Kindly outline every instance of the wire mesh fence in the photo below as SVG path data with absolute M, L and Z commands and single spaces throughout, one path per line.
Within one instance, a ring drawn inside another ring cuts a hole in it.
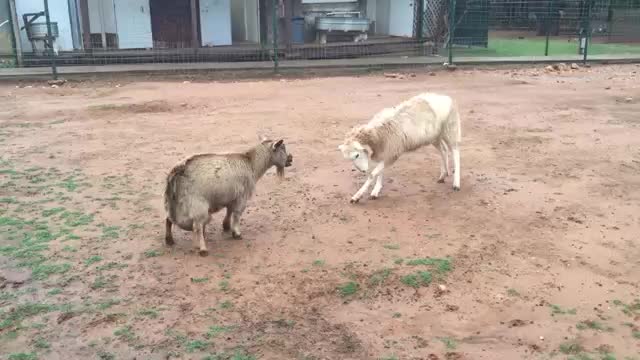
M 254 0 L 232 1 L 192 0 L 42 0 L 42 5 L 14 0 L 0 0 L 0 68 L 145 64 L 190 64 L 252 63 L 270 64 L 275 68 L 290 61 L 308 61 L 311 65 L 320 60 L 347 59 L 375 59 L 380 63 L 393 58 L 425 58 L 434 63 L 476 61 L 540 61 L 546 57 L 587 60 L 601 57 L 640 58 L 640 0 L 356 0 L 341 2 L 309 0 Z

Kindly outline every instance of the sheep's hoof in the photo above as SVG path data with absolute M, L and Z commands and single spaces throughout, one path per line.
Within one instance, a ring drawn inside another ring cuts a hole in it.
M 437 183 L 445 183 L 445 179 L 443 178 L 439 179 L 438 178 Z
M 355 198 L 351 198 L 350 203 L 352 204 L 356 204 L 358 203 L 360 199 Z
M 200 249 L 199 252 L 198 252 L 201 257 L 205 257 L 208 256 L 208 250 L 205 249 L 205 250 Z
M 455 191 L 459 191 L 462 189 L 458 186 L 454 186 L 453 189 Z
M 370 195 L 369 199 L 372 200 L 377 200 L 379 199 L 379 195 Z
M 238 240 L 242 239 L 242 235 L 240 233 L 232 232 L 232 238 Z
M 228 224 L 223 223 L 223 232 L 229 232 L 231 229 L 230 225 Z

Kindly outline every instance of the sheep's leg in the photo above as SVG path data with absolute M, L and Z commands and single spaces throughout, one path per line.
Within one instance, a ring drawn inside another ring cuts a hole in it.
M 384 162 L 381 162 L 372 170 L 363 186 L 359 190 L 351 199 L 350 203 L 357 203 L 361 199 L 365 192 L 369 189 L 371 185 L 374 181 L 382 172 L 384 168 Z
M 370 196 L 371 199 L 374 200 L 378 199 L 380 197 L 380 193 L 382 189 L 383 183 L 383 174 L 381 173 L 376 177 L 376 182 Z
M 458 147 L 457 144 L 452 147 L 453 158 L 454 168 L 454 174 L 453 187 L 454 191 L 459 191 L 461 187 L 460 182 L 460 152 Z
M 172 234 L 172 223 L 170 219 L 166 217 L 165 228 L 165 244 L 168 246 L 173 246 L 174 242 Z
M 443 183 L 445 182 L 445 178 L 450 174 L 449 170 L 448 157 L 448 153 L 447 148 L 443 141 L 433 145 L 439 150 L 441 157 L 440 175 L 437 182 L 439 183 Z
M 232 211 L 231 207 L 227 207 L 226 210 L 226 214 L 222 224 L 223 228 L 223 232 L 229 232 L 231 229 L 231 219 Z

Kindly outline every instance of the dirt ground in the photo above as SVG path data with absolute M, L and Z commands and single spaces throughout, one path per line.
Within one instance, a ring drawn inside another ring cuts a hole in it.
M 376 74 L 364 76 L 225 82 L 85 82 L 53 88 L 39 84 L 0 84 L 0 355 L 2 359 L 545 359 L 640 359 L 640 65 L 622 65 L 553 72 L 538 68 L 407 73 L 400 78 Z M 193 249 L 189 232 L 175 231 L 176 247 L 165 248 L 163 196 L 165 174 L 179 161 L 194 153 L 242 150 L 256 143 L 258 133 L 284 138 L 295 162 L 280 182 L 272 169 L 260 182 L 242 222 L 244 240 L 233 240 L 221 231 L 222 213 L 206 230 L 210 256 L 201 258 Z M 375 112 L 425 90 L 455 96 L 463 113 L 462 192 L 436 182 L 439 171 L 438 152 L 429 147 L 405 156 L 386 172 L 382 198 L 351 206 L 349 199 L 363 181 L 336 149 L 351 126 L 367 121 Z

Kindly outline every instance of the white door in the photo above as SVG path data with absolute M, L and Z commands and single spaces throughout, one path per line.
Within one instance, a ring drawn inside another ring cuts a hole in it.
M 390 1 L 389 30 L 389 35 L 407 37 L 413 37 L 414 19 L 414 0 L 394 0 Z
M 153 42 L 149 0 L 115 0 L 114 5 L 117 31 L 119 44 L 119 48 L 123 49 L 140 48 L 153 48 Z
M 232 45 L 231 13 L 231 9 L 230 0 L 200 0 L 200 19 L 202 46 Z

